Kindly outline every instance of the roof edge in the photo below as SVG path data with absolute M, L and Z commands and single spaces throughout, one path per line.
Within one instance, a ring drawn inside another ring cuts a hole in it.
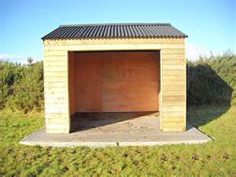
M 86 40 L 84 39 L 89 40 L 96 40 L 107 39 L 105 40 L 114 39 L 122 39 L 120 40 L 125 39 L 182 39 L 180 38 L 184 39 L 189 37 L 186 35 L 182 36 L 175 36 L 177 37 L 170 36 L 154 37 L 102 37 L 104 38 L 96 37 L 88 37 L 84 38 L 86 37 L 76 38 L 59 38 L 49 39 L 45 37 L 47 36 L 45 36 L 41 38 L 43 41 L 48 40 Z
M 87 24 L 68 24 L 58 26 L 60 27 L 70 27 L 85 26 L 93 26 L 108 25 L 151 25 L 166 26 L 173 26 L 169 23 L 91 23 L 93 24 L 89 23 Z

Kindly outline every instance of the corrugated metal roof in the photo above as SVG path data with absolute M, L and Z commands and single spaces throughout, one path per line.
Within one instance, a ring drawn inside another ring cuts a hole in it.
M 62 25 L 42 38 L 43 40 L 48 39 L 89 39 L 112 38 L 183 38 L 187 37 L 187 35 L 183 33 L 168 23 L 131 23 L 127 24 L 91 24 L 69 25 Z

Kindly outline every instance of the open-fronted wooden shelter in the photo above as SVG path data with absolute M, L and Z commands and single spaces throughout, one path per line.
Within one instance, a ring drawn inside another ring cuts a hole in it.
M 44 45 L 44 80 L 46 132 L 51 133 L 69 133 L 71 130 L 71 116 L 77 112 L 127 112 L 160 111 L 160 129 L 163 131 L 184 131 L 186 127 L 186 71 L 185 48 L 185 39 L 187 36 L 169 24 L 154 24 L 97 24 L 75 25 L 67 25 L 61 26 L 42 38 Z

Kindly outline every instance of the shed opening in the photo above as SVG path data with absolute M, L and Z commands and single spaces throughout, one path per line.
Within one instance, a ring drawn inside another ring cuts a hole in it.
M 75 113 L 91 113 L 95 117 L 100 117 L 97 115 L 101 115 L 103 117 L 111 114 L 108 113 L 121 113 L 123 118 L 126 116 L 132 118 L 136 116 L 134 115 L 146 114 L 159 111 L 160 76 L 160 51 L 103 51 L 81 52 L 69 52 L 69 95 L 70 115 L 75 115 Z M 138 114 L 128 114 L 132 112 Z M 78 114 L 82 116 L 86 114 Z

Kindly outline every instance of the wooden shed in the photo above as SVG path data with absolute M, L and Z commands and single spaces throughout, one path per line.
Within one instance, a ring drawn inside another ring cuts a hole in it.
M 71 132 L 71 116 L 77 112 L 129 112 L 158 111 L 160 114 L 160 129 L 163 131 L 184 131 L 186 128 L 186 71 L 185 48 L 185 39 L 187 36 L 169 24 L 157 23 L 135 23 L 133 24 L 96 24 L 74 25 L 66 25 L 60 26 L 56 29 L 42 38 L 44 46 L 44 81 L 45 103 L 45 121 L 47 133 L 67 133 Z

